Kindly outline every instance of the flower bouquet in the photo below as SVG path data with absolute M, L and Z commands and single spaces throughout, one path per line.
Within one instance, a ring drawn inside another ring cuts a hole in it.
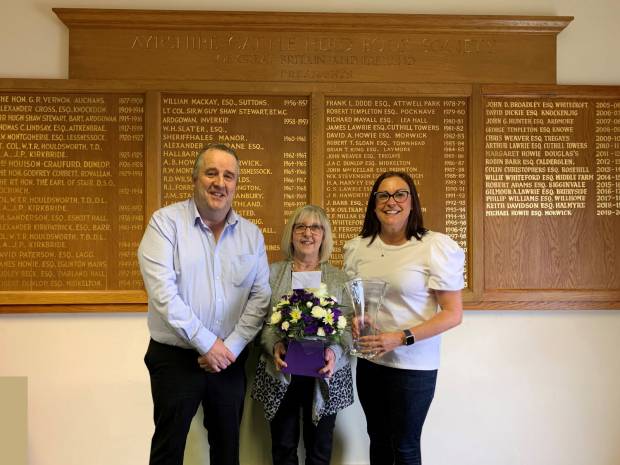
M 319 377 L 318 370 L 324 367 L 324 346 L 326 342 L 338 342 L 347 325 L 347 320 L 335 298 L 328 295 L 327 286 L 322 282 L 320 289 L 297 289 L 288 294 L 283 296 L 273 309 L 269 323 L 280 337 L 289 341 L 286 357 L 287 366 L 282 371 L 287 373 Z

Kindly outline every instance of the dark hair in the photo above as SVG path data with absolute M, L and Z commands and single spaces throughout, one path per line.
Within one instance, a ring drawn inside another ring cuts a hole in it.
M 370 245 L 375 240 L 376 236 L 380 233 L 381 225 L 375 213 L 375 195 L 381 182 L 386 179 L 392 177 L 398 177 L 402 179 L 407 183 L 411 197 L 411 208 L 406 227 L 406 236 L 408 240 L 414 237 L 419 240 L 426 234 L 427 230 L 423 225 L 423 219 L 421 206 L 415 185 L 413 180 L 406 172 L 388 171 L 380 175 L 374 183 L 369 196 L 364 221 L 360 235 L 362 238 L 371 237 Z
M 210 150 L 218 150 L 223 151 L 231 155 L 235 158 L 237 165 L 237 174 L 239 174 L 239 170 L 240 164 L 238 156 L 233 148 L 223 143 L 215 142 L 206 145 L 199 151 L 195 160 L 192 171 L 192 179 L 195 181 L 198 176 L 200 169 L 203 156 Z

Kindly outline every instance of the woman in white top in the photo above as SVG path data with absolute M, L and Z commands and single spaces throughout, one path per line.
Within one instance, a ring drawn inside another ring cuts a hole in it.
M 350 277 L 375 278 L 387 281 L 388 287 L 378 317 L 380 332 L 377 336 L 367 336 L 360 339 L 362 349 L 380 353 L 371 360 L 358 359 L 356 381 L 359 398 L 366 417 L 370 444 L 370 465 L 387 464 L 421 464 L 420 439 L 423 424 L 434 394 L 439 358 L 441 333 L 460 324 L 462 317 L 461 290 L 463 286 L 464 252 L 449 236 L 424 229 L 420 203 L 414 183 L 410 176 L 402 172 L 385 172 L 374 183 L 369 199 L 361 234 L 344 245 L 345 270 Z

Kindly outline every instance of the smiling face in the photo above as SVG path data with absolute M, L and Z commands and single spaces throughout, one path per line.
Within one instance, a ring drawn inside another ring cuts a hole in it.
M 301 215 L 297 220 L 293 228 L 291 241 L 293 248 L 293 256 L 298 259 L 312 262 L 319 260 L 319 252 L 324 236 L 324 231 L 322 227 L 316 228 L 322 224 L 315 215 Z
M 221 150 L 211 149 L 203 154 L 201 165 L 194 180 L 194 199 L 201 217 L 208 223 L 222 221 L 230 211 L 236 189 L 238 178 L 238 165 L 234 156 Z
M 375 213 L 381 225 L 381 231 L 390 232 L 405 232 L 408 219 L 412 209 L 412 200 L 410 194 L 404 202 L 397 202 L 392 195 L 387 201 L 375 201 Z M 393 194 L 399 191 L 405 191 L 409 192 L 409 187 L 405 180 L 397 176 L 392 176 L 383 180 L 377 188 L 377 192 L 386 192 L 389 194 Z

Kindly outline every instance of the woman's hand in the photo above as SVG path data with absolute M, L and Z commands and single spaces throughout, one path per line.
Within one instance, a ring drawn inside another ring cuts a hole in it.
M 358 317 L 353 317 L 351 321 L 351 331 L 353 339 L 357 339 L 359 337 L 360 333 L 360 326 Z
M 373 323 L 371 319 L 367 316 L 361 318 L 356 316 L 351 319 L 351 331 L 353 339 L 357 339 L 365 328 L 372 327 Z
M 281 340 L 274 345 L 273 354 L 275 366 L 278 371 L 287 366 L 287 365 L 283 358 L 286 353 L 286 347 L 285 345 Z
M 364 336 L 359 338 L 358 341 L 359 346 L 362 352 L 376 353 L 379 356 L 395 349 L 403 344 L 403 331 L 398 331 L 396 332 L 386 332 L 373 336 Z
M 415 330 L 415 340 L 420 341 L 437 335 L 461 323 L 463 310 L 462 305 L 461 291 L 444 291 L 434 290 L 438 302 L 442 310 L 437 313 L 430 319 L 421 324 L 409 329 Z M 402 331 L 387 332 L 374 336 L 363 336 L 357 339 L 361 352 L 377 353 L 377 355 L 381 355 L 394 349 L 404 343 L 404 336 Z
M 320 374 L 328 378 L 332 376 L 334 371 L 336 358 L 335 353 L 329 348 L 325 348 L 324 353 L 325 366 L 317 372 Z

